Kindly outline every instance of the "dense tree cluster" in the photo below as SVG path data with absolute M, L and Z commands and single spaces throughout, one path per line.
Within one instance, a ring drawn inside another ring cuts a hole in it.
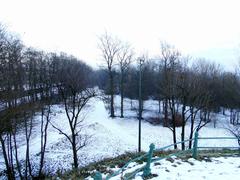
M 3 26 L 0 26 L 0 116 L 0 137 L 1 149 L 5 162 L 8 179 L 15 179 L 16 176 L 22 179 L 32 178 L 37 176 L 40 177 L 43 172 L 44 160 L 47 138 L 47 130 L 50 123 L 54 127 L 68 139 L 72 147 L 74 163 L 74 167 L 78 167 L 77 151 L 87 144 L 88 137 L 81 137 L 80 127 L 83 119 L 79 118 L 80 112 L 87 103 L 89 99 L 95 95 L 95 91 L 90 88 L 95 84 L 89 82 L 93 73 L 93 69 L 75 57 L 62 53 L 58 54 L 54 53 L 48 53 L 24 46 L 19 38 L 6 31 Z M 33 175 L 33 166 L 30 155 L 30 139 L 32 134 L 33 122 L 33 117 L 37 111 L 42 111 L 41 128 L 40 161 L 38 170 L 35 169 Z M 50 122 L 51 104 L 64 102 L 66 114 L 68 118 L 71 134 L 67 134 L 61 129 Z M 25 130 L 26 150 L 26 158 L 23 164 L 19 159 L 17 137 L 21 129 Z
M 204 97 L 208 99 L 208 106 L 204 108 L 208 111 L 213 112 L 218 112 L 223 111 L 223 114 L 226 108 L 235 111 L 239 108 L 240 96 L 238 91 L 240 84 L 239 75 L 235 72 L 227 72 L 222 69 L 221 66 L 213 62 L 210 62 L 204 59 L 194 59 L 190 57 L 181 55 L 178 51 L 168 44 L 164 43 L 160 53 L 162 53 L 159 58 L 150 59 L 146 59 L 142 69 L 143 78 L 142 80 L 143 88 L 142 92 L 144 101 L 150 98 L 164 103 L 165 98 L 171 99 L 173 96 L 177 103 L 185 104 L 190 107 L 192 103 L 194 107 L 200 106 L 202 103 Z M 124 78 L 124 84 L 128 84 L 124 89 L 124 97 L 132 99 L 137 99 L 138 95 L 139 67 L 133 63 L 128 65 L 128 70 Z M 108 72 L 107 69 L 100 69 L 95 71 L 97 75 L 97 84 L 101 89 L 105 90 L 106 94 L 109 94 Z M 121 70 L 118 66 L 116 61 L 113 71 L 115 81 L 113 89 L 114 89 L 114 94 L 120 94 Z M 170 105 L 168 102 L 166 106 Z M 199 101 L 198 103 L 193 101 Z M 235 117 L 234 120 L 238 120 Z
M 128 63 L 128 70 L 124 77 L 124 82 L 128 86 L 120 86 L 123 82 L 121 70 L 117 65 L 118 58 L 112 59 L 107 56 L 104 57 L 105 63 L 108 64 L 108 60 L 111 59 L 111 82 L 115 81 L 117 83 L 113 83 L 109 86 L 107 73 L 109 73 L 109 69 L 105 71 L 101 70 L 97 71 L 98 75 L 106 83 L 100 83 L 99 85 L 101 89 L 105 89 L 107 95 L 109 91 L 113 100 L 115 94 L 119 94 L 131 99 L 137 99 L 139 94 L 139 74 L 142 73 L 142 96 L 143 100 L 154 99 L 159 101 L 159 112 L 165 116 L 159 121 L 162 121 L 163 125 L 170 128 L 173 133 L 173 142 L 176 143 L 176 127 L 182 126 L 181 140 L 185 141 L 185 126 L 187 121 L 191 123 L 190 140 L 193 136 L 193 132 L 196 130 L 198 131 L 208 123 L 212 121 L 216 124 L 216 120 L 211 118 L 211 112 L 219 112 L 222 110 L 224 115 L 226 109 L 230 109 L 231 113 L 230 119 L 230 123 L 234 125 L 239 124 L 239 108 L 240 98 L 238 90 L 240 85 L 240 78 L 236 72 L 225 72 L 221 67 L 221 66 L 207 61 L 203 59 L 194 59 L 187 56 L 183 56 L 176 48 L 164 42 L 165 43 L 161 43 L 160 55 L 158 58 L 152 59 L 144 58 L 145 62 L 142 69 L 142 72 L 139 72 L 139 66 Z M 105 34 L 101 37 L 104 39 L 111 40 L 111 43 L 103 46 L 112 49 L 116 40 L 119 48 L 116 54 L 122 51 L 119 41 Z M 111 100 L 110 111 L 114 108 L 114 101 Z M 185 143 L 182 144 L 182 149 L 185 149 Z M 193 145 L 189 142 L 189 149 Z M 104 56 L 107 51 L 102 51 Z M 124 94 L 120 93 L 124 90 Z M 161 111 L 160 107 L 164 107 Z M 196 117 L 198 113 L 200 116 Z M 121 112 L 121 117 L 123 117 Z

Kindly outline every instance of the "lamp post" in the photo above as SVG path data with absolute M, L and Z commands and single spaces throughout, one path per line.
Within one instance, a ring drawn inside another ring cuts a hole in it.
M 139 58 L 139 111 L 138 115 L 139 123 L 139 128 L 138 143 L 138 152 L 141 152 L 141 128 L 142 112 L 142 66 L 144 62 L 144 59 L 143 58 Z

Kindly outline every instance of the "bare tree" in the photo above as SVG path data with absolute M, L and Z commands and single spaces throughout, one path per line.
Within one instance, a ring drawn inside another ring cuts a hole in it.
M 160 58 L 163 64 L 162 85 L 162 93 L 164 97 L 164 120 L 166 124 L 169 120 L 168 115 L 168 109 L 170 109 L 171 115 L 172 127 L 169 126 L 173 133 L 173 142 L 175 145 L 176 141 L 176 123 L 175 119 L 176 113 L 176 99 L 177 101 L 176 92 L 176 71 L 179 65 L 179 59 L 181 55 L 179 51 L 172 46 L 166 43 L 161 43 L 161 56 Z M 173 146 L 176 150 L 177 146 L 177 145 Z
M 36 104 L 21 104 L 21 106 L 8 108 L 1 112 L 1 120 L 2 120 L 1 124 L 3 125 L 0 131 L 0 139 L 4 157 L 7 173 L 8 179 L 13 179 L 18 178 L 22 179 L 33 178 L 34 176 L 32 173 L 32 166 L 30 154 L 30 141 L 32 133 L 33 123 L 33 116 L 36 108 Z M 20 127 L 22 127 L 24 131 L 24 135 L 26 144 L 25 158 L 23 163 L 19 160 L 18 141 L 17 142 Z M 23 120 L 23 128 L 19 120 Z
M 88 84 L 87 78 L 91 71 L 88 66 L 72 57 L 70 57 L 69 61 L 65 65 L 65 69 L 61 72 L 60 77 L 61 85 L 58 86 L 62 98 L 64 103 L 65 111 L 67 118 L 70 130 L 70 134 L 61 128 L 56 125 L 52 122 L 50 122 L 53 127 L 58 130 L 60 134 L 64 135 L 70 143 L 71 145 L 73 156 L 73 162 L 74 168 L 78 168 L 79 165 L 77 152 L 86 145 L 90 137 L 90 136 L 82 134 L 82 131 L 84 118 L 82 115 L 83 111 L 87 106 L 88 101 L 95 96 L 95 90 L 91 88 L 87 88 Z M 69 58 L 64 56 L 61 58 Z
M 46 150 L 47 140 L 48 135 L 47 137 L 48 128 L 50 120 L 51 106 L 51 104 L 49 104 L 45 107 L 42 107 L 41 112 L 41 122 L 40 133 L 41 137 L 40 152 L 40 159 L 39 168 L 38 177 L 41 177 L 43 174 L 42 169 L 43 171 L 44 163 L 45 154 Z
M 50 122 L 52 126 L 65 136 L 70 143 L 72 148 L 73 158 L 73 162 L 74 168 L 78 168 L 79 165 L 77 152 L 82 148 L 87 145 L 87 144 L 89 140 L 90 136 L 85 135 L 81 134 L 81 130 L 82 132 L 84 118 L 81 118 L 80 114 L 86 105 L 90 98 L 95 96 L 95 93 L 91 90 L 85 90 L 85 91 L 78 93 L 73 93 L 72 97 L 67 97 L 62 91 L 64 102 L 66 115 L 67 115 L 68 122 L 70 129 L 70 134 L 69 134 L 59 127 L 51 122 Z
M 189 100 L 190 94 L 192 90 L 191 87 L 191 81 L 190 83 L 191 74 L 187 65 L 188 61 L 189 61 L 189 57 L 185 57 L 181 59 L 181 64 L 179 67 L 177 74 L 176 83 L 177 93 L 177 97 L 181 104 L 181 124 L 182 128 L 181 137 L 182 145 L 181 143 L 182 149 L 183 150 L 185 150 L 185 141 L 184 143 L 185 137 L 185 128 L 188 118 L 189 120 L 189 115 L 187 118 L 186 115 L 189 110 L 187 107 Z
M 17 37 L 5 31 L 4 27 L 0 23 L 0 125 L 0 143 L 2 155 L 6 167 L 5 170 L 8 179 L 26 179 L 45 176 L 43 171 L 45 154 L 47 143 L 47 130 L 49 125 L 51 106 L 53 102 L 62 100 L 65 105 L 66 114 L 69 120 L 70 134 L 63 132 L 60 128 L 58 129 L 62 134 L 67 135 L 72 146 L 74 159 L 74 166 L 77 167 L 78 165 L 77 151 L 81 148 L 86 145 L 89 136 L 81 134 L 83 118 L 82 117 L 82 110 L 86 107 L 88 102 L 91 97 L 95 96 L 95 92 L 89 84 L 89 78 L 91 78 L 92 69 L 88 66 L 75 58 L 71 56 L 51 54 L 47 54 L 41 51 L 31 48 L 26 49 L 25 47 Z M 36 163 L 31 160 L 31 142 L 33 131 L 33 117 L 36 111 L 42 108 L 42 118 L 40 122 L 40 137 L 41 135 L 39 170 L 33 172 Z M 25 157 L 19 160 L 19 134 L 24 134 L 26 146 Z
M 121 50 L 117 55 L 118 59 L 118 63 L 120 71 L 120 87 L 121 103 L 121 113 L 120 117 L 122 118 L 124 117 L 123 112 L 123 106 L 124 91 L 125 87 L 124 78 L 125 77 L 130 65 L 132 61 L 133 53 L 133 51 L 127 43 Z
M 18 153 L 16 148 L 17 120 L 17 113 L 19 113 L 17 101 L 22 95 L 23 77 L 22 54 L 23 46 L 18 38 L 12 36 L 5 31 L 0 23 L 0 84 L 0 100 L 1 104 L 0 113 L 0 125 L 1 123 L 0 132 L 0 138 L 1 146 L 5 163 L 7 175 L 8 179 L 14 179 L 16 174 L 15 163 L 17 166 L 17 171 L 20 172 L 20 168 L 18 158 Z
M 200 59 L 196 63 L 195 62 L 191 68 L 190 84 L 190 88 L 191 90 L 189 94 L 188 103 L 190 112 L 189 117 L 190 115 L 190 134 L 189 138 L 192 139 L 193 137 L 194 131 L 199 131 L 211 121 L 207 119 L 205 117 L 201 115 L 201 112 L 208 111 L 209 111 L 213 101 L 213 93 L 211 89 L 209 88 L 211 85 L 211 81 L 212 80 L 207 77 L 211 77 L 214 75 L 211 73 L 215 73 L 218 71 L 215 65 L 211 64 L 208 63 Z M 189 143 L 189 148 L 191 148 L 192 144 L 191 140 Z M 197 120 L 197 116 L 199 116 L 198 121 Z
M 6 120 L 8 120 L 8 116 L 10 116 L 11 112 L 10 110 L 6 110 L 3 114 L 3 112 L 1 112 L 0 123 L 1 123 L 0 132 L 0 137 L 1 147 L 5 164 L 6 168 L 6 172 L 8 179 L 12 180 L 15 178 L 15 174 L 14 169 L 12 165 L 11 156 L 12 158 L 12 152 L 9 147 L 11 147 L 10 140 L 10 132 L 11 126 L 9 122 Z
M 33 119 L 34 111 L 31 111 L 32 115 L 31 113 L 30 121 L 28 120 L 26 112 L 24 112 L 24 126 L 25 132 L 26 144 L 25 165 L 25 175 L 23 176 L 28 177 L 29 174 L 31 178 L 32 176 L 33 178 L 32 169 L 30 154 L 30 139 L 32 134 L 33 124 Z
M 118 54 L 121 48 L 121 43 L 118 39 L 114 38 L 108 34 L 106 33 L 100 37 L 99 40 L 100 40 L 99 45 L 100 51 L 101 49 L 103 59 L 105 63 L 106 67 L 108 71 L 109 81 L 109 85 L 110 103 L 110 117 L 115 117 L 114 106 L 114 66 L 116 62 L 117 58 L 117 54 Z

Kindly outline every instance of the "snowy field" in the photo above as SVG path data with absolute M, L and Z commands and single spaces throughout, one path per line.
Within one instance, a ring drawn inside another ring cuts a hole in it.
M 95 162 L 103 159 L 107 157 L 114 157 L 129 151 L 136 152 L 138 143 L 138 121 L 136 117 L 137 112 L 130 109 L 130 100 L 126 99 L 125 102 L 125 118 L 121 118 L 117 117 L 114 119 L 109 118 L 109 115 L 102 100 L 95 98 L 89 102 L 89 107 L 84 114 L 85 117 L 83 133 L 93 135 L 88 145 L 80 150 L 78 154 L 81 166 L 84 166 L 92 162 Z M 48 135 L 48 143 L 47 141 L 45 172 L 49 172 L 54 173 L 58 171 L 72 169 L 72 152 L 69 144 L 66 138 L 62 135 L 49 124 Z M 150 143 L 154 143 L 157 149 L 172 143 L 172 133 L 170 130 L 159 125 L 155 126 L 147 122 L 143 121 L 142 124 L 142 151 L 148 151 Z M 217 115 L 217 128 L 213 128 L 213 124 L 209 124 L 200 131 L 200 136 L 232 136 L 229 132 L 224 129 L 224 125 L 229 120 L 228 116 Z M 30 149 L 33 162 L 37 166 L 39 159 L 37 155 L 40 151 L 40 138 L 39 134 L 40 128 L 40 115 L 36 115 L 34 119 L 35 124 L 31 141 Z M 52 108 L 52 113 L 51 120 L 55 125 L 68 132 L 70 132 L 68 128 L 68 124 L 63 105 L 54 105 Z M 143 115 L 145 118 L 158 116 L 158 105 L 157 101 L 150 100 L 144 103 L 144 106 L 146 110 Z M 18 139 L 19 152 L 20 152 L 19 158 L 24 160 L 25 154 L 24 133 L 21 134 Z M 220 141 L 211 140 L 199 142 L 201 146 L 219 146 Z M 237 141 L 231 140 L 221 141 L 221 146 L 237 146 Z M 0 154 L 0 172 L 5 168 L 4 166 L 2 154 Z M 177 128 L 178 140 L 180 140 L 181 129 Z M 120 115 L 118 103 L 116 106 L 116 115 Z M 186 130 L 186 135 L 189 135 L 189 126 L 187 123 Z M 120 98 L 117 96 L 115 102 L 120 102 Z M 136 101 L 132 103 L 136 105 Z
M 206 158 L 200 161 L 192 158 L 188 159 L 180 159 L 176 157 L 172 157 L 171 159 L 166 160 L 161 160 L 151 164 L 151 178 L 147 179 L 158 180 L 193 180 L 195 179 L 200 180 L 204 179 L 213 180 L 239 179 L 240 171 L 240 157 L 226 157 L 210 158 Z M 127 173 L 133 172 L 143 166 L 136 163 L 131 163 L 129 166 L 130 168 L 126 170 L 123 176 Z M 139 172 L 133 179 L 138 180 L 143 180 L 142 176 L 143 172 Z M 117 180 L 121 179 L 121 174 L 111 179 L 113 180 Z M 92 177 L 87 179 L 92 180 Z M 103 179 L 104 177 L 107 175 L 103 175 Z M 117 169 L 112 169 L 115 170 Z

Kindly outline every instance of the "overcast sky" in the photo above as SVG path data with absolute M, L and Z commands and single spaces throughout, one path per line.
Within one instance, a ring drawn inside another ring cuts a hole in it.
M 160 41 L 166 41 L 173 45 L 185 54 L 189 54 L 195 57 L 204 57 L 222 64 L 229 70 L 235 66 L 240 55 L 240 0 L 0 0 L 0 21 L 7 26 L 9 30 L 18 33 L 23 41 L 27 46 L 31 46 L 50 51 L 63 51 L 67 53 L 72 54 L 94 66 L 100 63 L 100 53 L 97 47 L 98 37 L 106 31 L 124 41 L 128 41 L 134 48 L 137 54 L 147 53 L 151 57 L 158 56 L 160 49 Z

